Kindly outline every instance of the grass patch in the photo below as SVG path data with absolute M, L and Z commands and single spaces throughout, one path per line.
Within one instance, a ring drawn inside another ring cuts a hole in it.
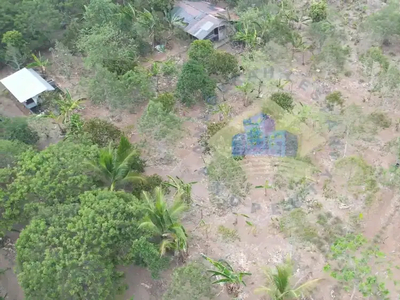
M 231 229 L 226 227 L 222 225 L 221 224 L 218 228 L 218 234 L 222 237 L 224 241 L 231 242 L 238 240 L 240 241 L 240 238 L 238 234 L 236 229 Z

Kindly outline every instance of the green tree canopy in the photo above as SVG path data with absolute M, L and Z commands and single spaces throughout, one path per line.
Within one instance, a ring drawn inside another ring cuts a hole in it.
M 19 158 L 18 158 L 23 152 L 27 151 L 29 147 L 25 144 L 21 142 L 17 141 L 4 140 L 0 139 L 0 168 L 12 167 L 17 163 Z
M 71 141 L 63 141 L 53 145 L 40 152 L 35 152 L 31 150 L 25 152 L 20 155 L 18 164 L 13 170 L 13 182 L 6 187 L 0 205 L 2 213 L 1 222 L 1 230 L 9 229 L 14 224 L 28 220 L 38 212 L 41 208 L 55 205 L 61 203 L 72 203 L 77 202 L 77 196 L 84 191 L 89 190 L 95 187 L 95 182 L 93 178 L 86 175 L 87 169 L 87 165 L 84 163 L 86 159 L 94 159 L 98 154 L 98 147 L 93 145 L 76 144 Z
M 138 222 L 144 213 L 137 200 L 131 195 L 121 192 L 117 193 L 105 191 L 91 191 L 79 196 L 80 206 L 76 204 L 69 204 L 59 205 L 49 210 L 45 210 L 23 230 L 16 245 L 17 253 L 17 269 L 19 281 L 24 291 L 26 299 L 60 300 L 83 299 L 94 299 L 99 300 L 114 299 L 120 286 L 121 273 L 116 271 L 115 266 L 128 263 L 138 255 L 132 252 L 133 241 L 146 236 L 144 231 L 138 229 Z M 159 256 L 156 252 L 154 260 Z
M 8 118 L 4 118 L 0 117 L 0 138 L 3 139 L 23 142 L 24 144 L 34 145 L 39 139 L 38 133 L 28 125 L 27 118 L 20 117 Z
M 196 98 L 202 97 L 204 99 L 214 95 L 215 93 L 216 83 L 207 73 L 204 67 L 198 62 L 193 60 L 190 60 L 184 64 L 177 85 L 177 92 L 182 102 L 189 105 L 193 104 Z

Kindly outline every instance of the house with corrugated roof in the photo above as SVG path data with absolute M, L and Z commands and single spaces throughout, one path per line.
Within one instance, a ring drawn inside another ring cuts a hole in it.
M 200 40 L 208 39 L 212 41 L 221 41 L 227 37 L 227 27 L 229 24 L 228 20 L 230 17 L 229 13 L 225 9 L 215 6 L 208 2 L 202 1 L 178 1 L 172 11 L 173 16 L 179 18 L 181 21 L 183 30 L 192 36 Z

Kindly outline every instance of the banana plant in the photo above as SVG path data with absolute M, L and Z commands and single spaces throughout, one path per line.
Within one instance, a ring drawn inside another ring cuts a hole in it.
M 260 185 L 255 187 L 256 189 L 260 189 L 260 188 L 264 189 L 264 195 L 267 196 L 267 190 L 273 188 L 273 186 L 269 185 L 269 181 L 267 180 L 266 179 L 264 185 Z
M 50 63 L 49 60 L 41 56 L 40 51 L 37 57 L 35 54 L 31 54 L 34 61 L 27 65 L 26 67 L 29 68 L 39 68 L 41 73 L 44 74 L 46 74 L 46 68 L 49 64 Z
M 228 294 L 235 296 L 233 297 L 238 297 L 240 290 L 241 285 L 247 286 L 246 285 L 243 279 L 246 275 L 247 276 L 253 275 L 248 272 L 239 272 L 235 271 L 231 265 L 227 261 L 223 260 L 216 261 L 210 258 L 203 254 L 201 254 L 203 258 L 210 262 L 214 267 L 216 269 L 210 269 L 206 271 L 211 273 L 211 277 L 215 277 L 216 279 L 212 284 L 223 284 L 226 289 Z
M 165 185 L 172 187 L 176 189 L 176 191 L 175 195 L 181 195 L 182 199 L 188 204 L 192 202 L 191 191 L 192 193 L 192 186 L 198 182 L 193 182 L 185 183 L 182 179 L 177 176 L 175 178 L 171 176 L 168 175 L 169 182 L 165 182 Z

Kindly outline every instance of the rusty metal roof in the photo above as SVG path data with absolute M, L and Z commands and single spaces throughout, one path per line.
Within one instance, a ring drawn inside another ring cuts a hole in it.
M 182 18 L 182 21 L 187 25 L 183 28 L 186 32 L 199 39 L 203 39 L 215 29 L 227 23 L 225 20 L 218 17 L 226 15 L 226 10 L 222 8 L 214 6 L 207 2 L 203 1 L 194 2 L 188 1 L 179 1 L 176 5 L 172 11 L 173 15 Z

